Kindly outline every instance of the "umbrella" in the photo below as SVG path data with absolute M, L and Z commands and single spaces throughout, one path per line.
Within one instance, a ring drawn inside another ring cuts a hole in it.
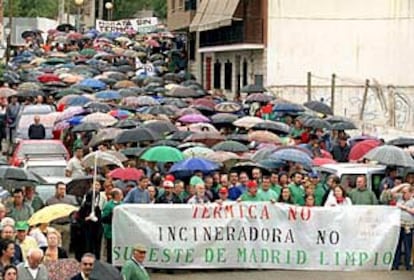
M 342 121 L 344 122 L 336 122 L 331 124 L 331 129 L 334 130 L 352 130 L 357 129 L 357 126 L 352 122 L 348 122 Z
M 161 135 L 169 134 L 177 131 L 177 127 L 172 124 L 172 123 L 168 121 L 158 120 L 148 120 L 150 121 L 145 121 L 142 126 L 156 132 Z
M 301 105 L 293 103 L 279 101 L 279 102 L 274 105 L 273 109 L 275 112 L 286 113 L 296 113 L 305 111 L 305 110 Z
M 189 115 L 185 115 L 179 118 L 178 121 L 185 123 L 206 123 L 210 122 L 210 119 L 204 116 L 205 115 L 197 114 L 187 114 Z
M 260 161 L 267 159 L 276 149 L 275 147 L 267 147 L 260 149 L 255 152 L 251 157 L 252 160 L 257 162 Z
M 97 123 L 82 123 L 76 126 L 72 129 L 72 132 L 76 133 L 79 132 L 88 132 L 97 131 L 103 127 Z
M 94 167 L 95 163 L 95 161 L 98 167 L 102 167 L 108 165 L 116 165 L 122 167 L 123 167 L 122 161 L 123 162 L 127 160 L 128 160 L 124 155 L 118 152 L 112 151 L 108 151 L 104 152 L 100 151 L 97 151 L 90 153 L 83 158 L 82 160 L 82 164 L 86 167 Z
M 322 102 L 318 101 L 310 101 L 303 104 L 304 106 L 316 112 L 326 115 L 333 115 L 333 112 L 331 107 Z
M 322 158 L 318 157 L 313 159 L 312 164 L 314 166 L 321 166 L 327 164 L 334 164 L 338 163 L 334 160 L 329 158 Z
M 188 129 L 189 131 L 198 132 L 204 132 L 219 133 L 219 132 L 213 125 L 206 123 L 194 123 L 190 125 L 189 124 Z
M 198 106 L 208 107 L 212 109 L 216 106 L 216 104 L 213 100 L 205 98 L 200 98 L 202 99 L 197 99 L 192 102 L 192 105 L 195 106 L 200 105 Z
M 312 166 L 312 159 L 307 153 L 300 150 L 299 149 L 285 148 L 286 149 L 281 149 L 274 152 L 270 155 L 271 160 L 272 159 L 281 160 L 285 161 L 298 163 L 307 166 Z
M 152 106 L 159 105 L 159 102 L 155 99 L 153 97 L 147 96 L 140 96 L 136 98 L 136 105 L 139 106 Z
M 134 82 L 127 80 L 123 80 L 125 81 L 119 81 L 112 87 L 115 89 L 128 88 L 132 87 L 136 87 L 137 86 Z
M 125 119 L 118 121 L 118 122 L 115 126 L 116 128 L 127 129 L 136 128 L 138 124 L 137 121 L 136 121 L 132 119 Z
M 2 87 L 1 89 L 0 87 L 0 97 L 3 98 L 7 98 L 11 96 L 16 95 L 17 93 L 16 91 L 10 88 L 6 87 Z
M 212 116 L 211 117 L 212 123 L 216 125 L 231 125 L 240 117 L 238 116 L 233 114 L 227 113 L 219 113 Z
M 128 157 L 140 157 L 142 154 L 146 149 L 146 148 L 137 147 L 133 147 L 131 148 L 127 148 L 119 151 L 123 154 Z
M 82 49 L 79 54 L 83 56 L 90 57 L 92 57 L 96 55 L 96 51 L 94 49 L 86 48 L 84 49 Z
M 351 161 L 357 161 L 359 160 L 371 150 L 375 148 L 381 144 L 382 143 L 378 140 L 366 140 L 356 143 L 351 149 L 348 158 Z
M 42 83 L 53 82 L 60 82 L 61 80 L 58 76 L 54 74 L 50 74 L 46 73 L 47 74 L 44 74 L 40 76 L 38 76 L 37 80 Z
M 224 141 L 213 146 L 212 149 L 215 151 L 224 151 L 228 152 L 241 153 L 246 152 L 249 150 L 248 147 L 238 142 L 230 140 L 226 141 Z
M 159 140 L 151 144 L 150 147 L 161 146 L 166 146 L 177 147 L 182 143 L 180 142 L 171 140 L 165 139 L 167 140 Z
M 49 223 L 57 219 L 67 217 L 72 213 L 78 210 L 78 207 L 73 206 L 69 204 L 61 203 L 57 204 L 56 204 L 44 207 L 33 214 L 28 221 L 29 225 L 33 226 L 39 224 L 45 223 Z
M 129 180 L 138 181 L 143 175 L 143 171 L 135 168 L 116 168 L 109 173 L 108 176 L 114 179 Z
M 348 142 L 351 148 L 357 143 L 366 140 L 380 140 L 377 137 L 368 135 L 358 135 L 349 139 Z
M 59 280 L 70 279 L 74 276 L 79 273 L 80 269 L 80 263 L 75 259 L 70 258 L 68 259 L 59 259 L 56 261 L 47 261 L 43 264 L 46 266 L 48 272 L 49 278 L 49 280 Z
M 157 162 L 177 162 L 184 159 L 184 157 L 181 151 L 175 148 L 167 146 L 155 146 L 157 147 L 152 147 L 146 151 L 145 151 L 141 157 L 141 159 L 148 161 Z
M 240 92 L 247 93 L 262 93 L 266 90 L 262 87 L 264 86 L 253 84 L 249 84 L 251 85 L 247 85 L 240 89 Z
M 101 279 L 110 280 L 122 280 L 123 278 L 120 273 L 118 269 L 117 269 L 113 266 L 112 265 L 102 261 L 97 260 L 94 262 L 94 266 L 92 271 L 89 277 L 90 280 L 103 280 Z
M 271 132 L 265 131 L 255 131 L 248 134 L 248 136 L 250 141 L 255 141 L 263 143 L 276 143 L 280 144 L 281 143 L 281 139 L 275 134 Z
M 117 128 L 104 128 L 106 129 L 102 129 L 96 134 L 94 134 L 88 145 L 91 147 L 94 147 L 102 143 L 114 140 L 122 131 L 121 129 Z
M 107 113 L 111 111 L 111 107 L 107 104 L 96 102 L 89 102 L 83 106 L 84 109 L 91 113 L 95 113 L 99 112 L 103 113 Z
M 118 144 L 135 143 L 149 141 L 155 141 L 160 139 L 160 136 L 155 132 L 150 129 L 141 127 L 138 127 L 138 128 L 122 131 L 114 140 L 115 143 Z
M 262 93 L 253 93 L 255 94 L 251 94 L 246 98 L 245 102 L 248 103 L 258 102 L 261 103 L 267 103 L 275 99 L 273 96 Z
M 118 119 L 126 119 L 132 116 L 133 114 L 127 110 L 117 109 L 115 110 L 111 110 L 108 114 Z
M 414 161 L 410 155 L 410 154 L 406 152 L 402 149 L 398 147 L 389 145 L 382 145 L 371 150 L 363 157 L 372 161 L 375 161 L 381 164 L 392 166 L 410 167 L 414 167 Z
M 304 121 L 303 125 L 304 127 L 308 127 L 316 129 L 329 129 L 331 128 L 331 124 L 325 120 L 317 118 L 308 118 L 308 119 Z
M 183 142 L 200 142 L 204 143 L 209 146 L 212 146 L 216 144 L 225 140 L 225 137 L 222 135 L 218 133 L 206 132 L 197 132 L 192 134 L 183 140 L 185 141 Z
M 182 161 L 177 162 L 173 165 L 171 167 L 169 171 L 171 173 L 180 173 L 182 174 L 184 172 L 191 176 L 195 171 L 200 171 L 204 173 L 208 173 L 218 169 L 220 168 L 220 165 L 215 162 L 202 158 L 191 157 Z
M 207 155 L 206 156 L 205 158 L 209 160 L 214 161 L 219 163 L 223 163 L 227 161 L 233 160 L 237 160 L 237 161 L 241 159 L 241 157 L 235 153 L 229 152 L 218 151 L 218 152 L 211 153 Z
M 68 95 L 59 100 L 58 105 L 63 104 L 64 104 L 68 107 L 75 106 L 83 106 L 89 102 L 91 101 L 91 99 L 85 96 L 80 96 L 74 95 L 76 96 L 70 95 Z
M 61 24 L 57 26 L 56 30 L 57 30 L 61 32 L 77 31 L 76 30 L 76 29 L 73 25 L 66 23 L 62 24 Z
M 105 100 L 121 100 L 122 98 L 122 96 L 116 91 L 111 90 L 107 90 L 105 91 L 101 91 L 96 93 L 95 95 L 96 99 Z
M 194 114 L 198 115 L 203 114 L 200 111 L 195 108 L 189 107 L 185 107 L 187 108 L 183 108 L 178 111 L 176 115 L 179 116 L 190 115 Z
M 190 131 L 175 131 L 174 133 L 167 137 L 167 139 L 177 141 L 183 141 L 191 135 L 194 133 Z M 223 139 L 224 141 L 224 136 Z
M 239 103 L 231 102 L 222 102 L 218 104 L 217 103 L 214 108 L 216 112 L 225 113 L 234 113 L 239 111 L 243 108 L 242 107 Z
M 161 115 L 174 116 L 175 114 L 175 112 L 174 111 L 167 108 L 163 106 L 159 105 L 151 107 L 150 107 L 144 111 L 145 113 L 153 115 Z
M 87 78 L 89 79 L 85 79 L 80 82 L 79 85 L 82 86 L 88 87 L 97 90 L 104 90 L 106 88 L 106 84 L 102 82 L 99 80 L 91 78 Z
M 117 124 L 117 119 L 108 114 L 97 112 L 86 116 L 86 117 L 83 118 L 82 122 L 85 123 L 96 123 L 106 127 L 114 125 L 116 122 Z
M 193 148 L 189 148 L 183 151 L 183 153 L 186 158 L 197 157 L 205 158 L 208 155 L 215 152 L 213 150 L 205 147 L 191 147 Z
M 180 86 L 176 86 L 166 93 L 167 96 L 175 97 L 180 98 L 195 98 L 204 96 L 206 94 L 202 94 L 193 89 L 186 87 Z
M 262 119 L 257 117 L 245 116 L 235 121 L 233 124 L 234 125 L 238 127 L 242 127 L 248 129 L 252 128 L 254 126 L 259 123 L 263 122 L 263 120 Z
M 387 145 L 391 145 L 395 146 L 402 147 L 414 146 L 414 138 L 400 137 L 393 139 L 387 142 Z
M 280 122 L 266 120 L 259 123 L 258 123 L 251 128 L 254 130 L 265 130 L 270 131 L 276 134 L 283 134 L 285 135 L 290 133 L 290 128 L 287 124 Z
M 88 176 L 80 177 L 73 179 L 67 184 L 67 188 L 66 192 L 68 195 L 72 195 L 78 197 L 84 197 L 85 194 L 90 190 L 93 180 L 93 176 L 89 175 Z M 99 181 L 103 181 L 106 179 L 101 176 L 98 176 L 97 179 Z

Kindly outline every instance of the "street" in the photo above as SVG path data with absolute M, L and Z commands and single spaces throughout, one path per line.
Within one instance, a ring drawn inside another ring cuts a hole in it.
M 399 279 L 397 280 L 413 279 L 413 273 L 404 271 L 394 272 L 396 271 L 389 272 L 385 271 L 375 272 L 377 271 L 359 272 L 331 272 L 309 271 L 291 271 L 277 270 L 255 271 L 248 271 L 221 271 L 223 272 L 215 271 L 187 271 L 175 272 L 174 274 L 160 273 L 155 273 L 151 274 L 151 279 L 154 280 L 190 279 L 195 280 L 207 280 L 211 279 L 230 280 L 242 280 L 253 279 L 268 280 L 273 279 L 284 280 L 293 279 L 297 280 L 304 279 L 344 280 L 367 279 L 386 280 L 390 279 L 394 280 Z

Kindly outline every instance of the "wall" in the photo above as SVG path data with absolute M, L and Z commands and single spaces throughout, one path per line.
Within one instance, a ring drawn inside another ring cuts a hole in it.
M 392 84 L 400 86 L 413 84 L 411 75 L 406 73 L 414 73 L 414 64 L 406 61 L 414 61 L 414 0 L 312 0 L 270 0 L 268 4 L 268 52 L 267 81 L 268 85 L 302 84 L 307 71 L 316 72 L 323 76 L 329 76 L 332 72 L 344 76 L 357 77 L 361 79 L 374 78 L 386 84 Z

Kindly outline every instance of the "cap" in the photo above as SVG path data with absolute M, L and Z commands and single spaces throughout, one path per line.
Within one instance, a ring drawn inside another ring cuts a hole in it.
M 2 228 L 7 225 L 14 227 L 15 226 L 15 222 L 14 219 L 13 219 L 9 217 L 6 217 L 2 219 L 0 224 L 1 228 Z
M 146 247 L 142 244 L 138 243 L 139 244 L 136 244 L 133 248 L 134 251 L 145 252 L 147 251 Z
M 29 225 L 28 222 L 24 221 L 18 221 L 17 223 L 16 221 L 15 228 L 18 232 L 20 230 L 24 230 L 24 231 L 29 229 Z
M 254 181 L 249 181 L 247 184 L 247 188 L 252 188 L 257 187 L 257 183 Z
M 314 172 L 311 172 L 307 175 L 311 178 L 319 178 L 319 174 L 317 172 L 313 171 Z
M 169 181 L 164 181 L 163 183 L 163 187 L 166 188 L 173 188 L 174 186 L 173 182 Z
M 173 175 L 169 174 L 168 173 L 165 177 L 165 180 L 168 181 L 174 182 L 175 181 L 175 177 Z
M 219 190 L 219 194 L 228 194 L 228 189 L 225 187 L 221 187 Z
M 204 181 L 202 180 L 203 179 L 197 176 L 192 176 L 192 178 L 190 180 L 190 186 L 194 186 L 198 184 L 204 184 Z

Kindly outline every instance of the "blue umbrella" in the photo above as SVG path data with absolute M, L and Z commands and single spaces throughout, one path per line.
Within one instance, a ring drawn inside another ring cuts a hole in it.
M 302 107 L 303 106 L 297 104 L 284 102 L 281 102 L 274 105 L 273 110 L 275 112 L 302 112 L 306 110 Z
M 71 118 L 68 121 L 69 124 L 73 126 L 75 126 L 81 124 L 82 120 L 85 117 L 83 116 L 75 116 Z
M 97 99 L 104 100 L 118 100 L 122 99 L 122 97 L 119 93 L 119 92 L 111 90 L 105 90 L 107 91 L 102 91 L 95 94 L 95 96 Z
M 83 96 L 78 96 L 70 99 L 65 103 L 67 107 L 74 106 L 82 106 L 86 104 L 92 100 L 87 97 Z
M 286 148 L 277 151 L 271 154 L 269 158 L 270 159 L 272 160 L 287 161 L 298 163 L 307 166 L 312 166 L 312 159 L 307 153 L 302 151 L 298 149 L 292 149 Z
M 104 90 L 106 88 L 106 84 L 101 81 L 96 79 L 88 78 L 89 79 L 85 79 L 80 82 L 79 85 L 89 87 L 93 89 L 100 90 Z
M 191 174 L 196 171 L 201 171 L 204 173 L 206 173 L 217 170 L 220 167 L 218 163 L 206 159 L 193 157 L 182 161 L 180 161 L 176 163 L 170 168 L 169 172 L 173 173 L 180 172 L 180 173 L 185 171 Z

